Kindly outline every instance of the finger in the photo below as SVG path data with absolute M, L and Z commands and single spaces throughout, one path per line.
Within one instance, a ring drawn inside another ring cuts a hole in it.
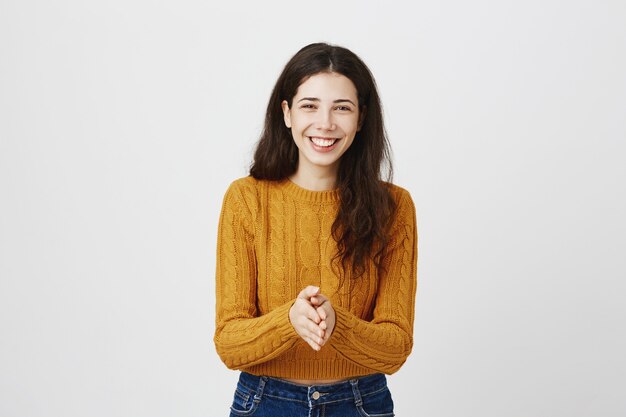
M 325 320 L 323 321 L 319 324 L 320 329 L 325 330 L 323 331 L 327 330 L 328 327 L 326 322 Z
M 319 312 L 315 309 L 309 306 L 309 307 L 306 311 L 306 317 L 310 320 L 318 324 L 320 323 L 322 319 L 319 314 Z
M 302 339 L 308 343 L 313 347 L 316 347 L 313 345 L 318 345 L 323 340 L 324 336 L 323 332 L 318 326 L 311 322 L 308 321 L 298 326 L 296 330 Z
M 318 306 L 318 307 L 322 305 L 326 302 L 329 301 L 327 297 L 321 294 L 318 294 L 313 297 L 310 300 L 313 305 Z
M 325 342 L 324 341 L 325 337 L 323 336 L 321 336 L 311 335 L 310 338 L 314 343 L 321 347 Z
M 328 316 L 328 315 L 325 309 L 321 307 L 318 307 L 316 310 L 317 313 L 322 321 L 325 320 Z
M 315 286 L 308 286 L 305 288 L 299 293 L 298 298 L 307 299 L 319 293 L 320 288 Z
M 320 345 L 324 345 L 330 338 L 332 334 L 332 328 L 329 332 L 329 330 L 325 330 L 325 332 L 322 338 L 321 342 L 319 342 Z
M 311 338 L 322 338 L 324 335 L 324 330 L 322 329 L 316 324 L 314 322 L 308 321 L 308 323 L 305 328 L 308 331 Z
M 330 339 L 332 335 L 334 330 L 334 326 L 332 326 L 327 330 L 325 331 L 324 338 L 324 343 L 325 343 Z
M 319 337 L 312 334 L 308 334 L 303 337 L 303 338 L 313 349 L 318 350 L 321 348 L 323 341 L 323 337 Z
M 298 298 L 294 304 L 293 311 L 289 311 L 294 317 L 298 317 L 298 321 L 302 322 L 300 318 L 314 321 L 316 323 L 320 323 L 321 319 L 317 310 L 313 307 L 306 301 Z
M 309 338 L 305 338 L 305 340 L 311 347 L 313 349 L 317 351 L 319 351 L 321 348 L 321 346 Z

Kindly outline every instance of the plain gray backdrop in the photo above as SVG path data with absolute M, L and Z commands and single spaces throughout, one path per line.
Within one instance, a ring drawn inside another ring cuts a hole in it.
M 107 2 L 3 0 L 0 11 L 0 416 L 122 417 L 227 416 L 237 376 L 220 362 L 213 347 L 216 227 L 223 194 L 231 181 L 245 175 L 261 127 L 269 93 L 284 64 L 302 45 L 321 40 L 349 47 L 371 67 L 379 86 L 394 157 L 396 183 L 410 190 L 417 208 L 419 239 L 418 290 L 413 353 L 401 370 L 389 378 L 398 416 L 553 417 L 622 416 L 626 414 L 626 219 L 626 3 L 621 0 L 577 0 L 384 2 L 380 1 L 244 2 L 113 0 Z

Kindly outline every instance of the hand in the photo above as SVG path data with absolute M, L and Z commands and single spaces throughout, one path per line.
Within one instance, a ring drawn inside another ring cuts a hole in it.
M 316 310 L 321 319 L 320 327 L 324 332 L 324 337 L 320 346 L 323 346 L 331 337 L 336 321 L 336 314 L 334 309 L 331 304 L 330 300 L 322 294 L 313 295 L 310 300 L 312 305 Z
M 289 318 L 292 325 L 300 337 L 308 343 L 314 350 L 319 351 L 324 342 L 325 331 L 320 325 L 323 321 L 317 309 L 312 305 L 310 301 L 312 297 L 318 296 L 319 292 L 319 287 L 307 286 L 299 294 L 289 311 Z M 326 328 L 328 327 L 326 323 L 322 324 Z

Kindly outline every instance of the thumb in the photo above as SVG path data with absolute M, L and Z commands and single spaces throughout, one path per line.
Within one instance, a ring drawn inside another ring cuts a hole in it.
M 320 289 L 319 287 L 313 286 L 308 286 L 302 290 L 298 296 L 298 298 L 308 299 L 318 294 Z
M 317 294 L 311 299 L 311 303 L 317 307 L 319 307 L 325 303 L 325 302 L 329 301 L 327 297 L 321 294 Z

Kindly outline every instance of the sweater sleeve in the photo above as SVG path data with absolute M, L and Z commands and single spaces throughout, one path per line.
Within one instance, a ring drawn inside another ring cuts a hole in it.
M 214 341 L 218 355 L 229 369 L 243 369 L 272 359 L 290 349 L 298 340 L 298 336 L 289 320 L 289 310 L 294 301 L 290 301 L 262 316 L 258 316 L 256 305 L 256 278 L 257 274 L 254 244 L 254 225 L 253 212 L 250 208 L 251 192 L 235 182 L 229 188 L 224 198 L 218 228 L 216 271 L 216 325 Z
M 403 190 L 397 209 L 396 219 L 387 253 L 383 262 L 384 267 L 379 276 L 378 291 L 371 321 L 367 321 L 358 317 L 345 307 L 335 305 L 336 323 L 329 343 L 339 354 L 349 360 L 377 372 L 391 374 L 397 371 L 406 360 L 412 350 L 415 296 L 417 281 L 417 233 L 415 209 L 409 193 Z

